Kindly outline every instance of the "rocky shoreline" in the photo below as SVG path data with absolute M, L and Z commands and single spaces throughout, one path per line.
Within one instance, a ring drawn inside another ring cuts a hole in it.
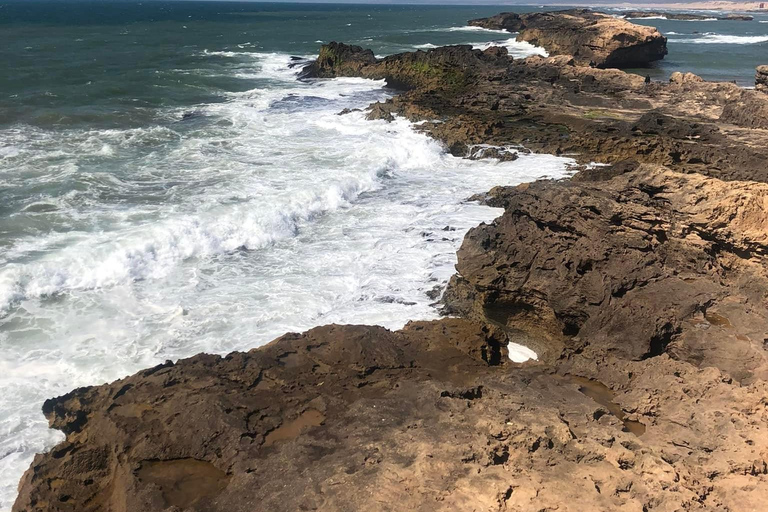
M 45 416 L 68 437 L 49 453 L 38 455 L 22 480 L 14 511 L 225 511 L 538 510 L 719 511 L 759 510 L 768 495 L 768 210 L 768 94 L 677 73 L 669 83 L 652 83 L 618 70 L 586 66 L 568 55 L 511 60 L 502 47 L 481 51 L 459 45 L 377 59 L 370 50 L 334 43 L 324 46 L 304 77 L 358 76 L 385 79 L 402 94 L 368 109 L 370 119 L 409 118 L 459 156 L 513 158 L 516 151 L 531 150 L 572 156 L 585 165 L 573 179 L 494 188 L 480 199 L 505 210 L 500 218 L 469 231 L 459 252 L 457 270 L 442 299 L 444 310 L 457 318 L 411 323 L 396 333 L 371 326 L 326 326 L 282 337 L 263 347 L 222 357 L 203 355 L 155 367 L 111 384 L 79 389 L 44 403 Z M 535 348 L 540 361 L 515 365 L 506 356 L 509 341 Z M 483 154 L 477 144 L 493 146 Z

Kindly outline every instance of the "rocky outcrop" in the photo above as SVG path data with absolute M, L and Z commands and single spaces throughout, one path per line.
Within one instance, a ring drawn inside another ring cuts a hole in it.
M 763 92 L 768 93 L 768 65 L 762 65 L 757 67 L 756 71 L 755 82 L 755 86 L 756 90 Z
M 492 29 L 500 29 L 518 33 L 517 39 L 545 48 L 550 55 L 572 55 L 578 64 L 585 65 L 591 64 L 600 68 L 619 67 L 640 67 L 661 59 L 667 54 L 666 38 L 654 28 L 637 25 L 608 15 L 584 9 L 526 14 L 504 13 L 488 18 L 477 19 L 469 21 L 469 25 Z
M 689 72 L 685 73 L 679 72 L 673 72 L 670 76 L 669 82 L 673 84 L 682 85 L 703 82 L 704 80 L 699 76 Z
M 584 171 L 577 181 L 557 183 L 540 182 L 509 189 L 495 189 L 491 203 L 505 208 L 505 214 L 493 223 L 470 230 L 460 250 L 457 271 L 445 296 L 448 309 L 463 316 L 528 331 L 534 337 L 551 340 L 546 349 L 579 354 L 576 365 L 610 356 L 628 360 L 642 360 L 665 353 L 694 365 L 716 367 L 741 381 L 768 380 L 768 355 L 763 344 L 768 328 L 768 306 L 762 298 L 768 286 L 768 184 L 748 182 L 726 182 L 697 175 L 676 174 L 661 167 L 643 166 L 605 182 L 600 171 Z
M 750 15 L 732 13 L 725 16 L 718 17 L 719 20 L 730 21 L 753 21 L 754 17 Z
M 470 76 L 482 76 L 496 69 L 504 69 L 509 60 L 505 48 L 493 47 L 485 51 L 473 49 L 471 45 L 446 46 L 431 50 L 403 53 L 376 59 L 371 51 L 337 42 L 332 42 L 321 49 L 318 59 L 304 68 L 301 73 L 301 78 L 328 78 L 338 76 L 357 76 L 374 79 L 385 79 L 390 87 L 402 89 L 428 88 L 458 89 L 466 85 Z
M 378 61 L 372 51 L 359 46 L 349 45 L 332 42 L 322 46 L 317 59 L 305 67 L 301 73 L 301 77 L 328 78 L 344 75 L 363 75 L 365 67 Z

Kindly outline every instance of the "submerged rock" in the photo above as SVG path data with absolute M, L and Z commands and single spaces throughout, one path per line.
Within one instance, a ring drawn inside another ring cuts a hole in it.
M 469 25 L 492 29 L 500 29 L 518 33 L 517 39 L 545 48 L 550 55 L 572 55 L 578 64 L 585 65 L 590 64 L 601 68 L 616 67 L 638 67 L 663 58 L 667 53 L 666 38 L 655 28 L 636 25 L 624 20 L 585 9 L 573 9 L 562 11 L 522 14 L 512 13 L 502 13 L 492 17 L 470 20 Z

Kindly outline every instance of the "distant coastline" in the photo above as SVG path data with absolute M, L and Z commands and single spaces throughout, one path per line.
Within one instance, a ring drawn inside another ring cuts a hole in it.
M 632 9 L 643 9 L 647 8 L 651 9 L 672 10 L 709 10 L 732 11 L 764 12 L 768 13 L 768 1 L 764 2 L 739 2 L 717 1 L 711 1 L 709 2 L 673 3 L 644 3 L 640 4 L 625 2 L 611 2 L 597 5 L 589 2 L 574 2 L 554 3 L 548 5 L 555 6 L 568 6 L 581 5 L 596 8 L 614 7 Z

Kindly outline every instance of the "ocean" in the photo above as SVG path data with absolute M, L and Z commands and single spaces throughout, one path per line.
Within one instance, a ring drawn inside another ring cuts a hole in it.
M 505 33 L 465 27 L 466 19 L 491 15 L 510 7 L 344 5 L 205 2 L 28 2 L 0 3 L 0 150 L 0 511 L 10 510 L 19 478 L 37 453 L 51 448 L 63 435 L 48 429 L 40 410 L 43 401 L 77 387 L 111 381 L 149 366 L 203 352 L 222 354 L 257 347 L 284 333 L 329 323 L 367 323 L 399 328 L 409 320 L 437 318 L 434 299 L 454 271 L 455 254 L 468 228 L 491 220 L 501 212 L 466 200 L 497 185 L 568 176 L 568 158 L 523 154 L 516 162 L 474 161 L 453 157 L 406 120 L 368 122 L 360 112 L 339 116 L 339 110 L 361 108 L 395 94 L 380 81 L 349 79 L 298 81 L 296 65 L 315 55 L 322 43 L 335 40 L 371 47 L 378 56 L 448 44 L 505 45 L 515 57 L 546 53 Z M 764 63 L 768 24 L 755 22 L 680 22 L 640 19 L 670 34 L 670 56 L 649 72 L 660 80 L 676 69 L 751 85 L 756 64 Z

